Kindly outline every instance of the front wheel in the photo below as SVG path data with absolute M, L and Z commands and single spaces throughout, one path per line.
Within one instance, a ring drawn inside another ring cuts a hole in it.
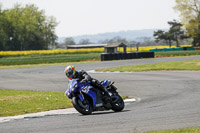
M 86 98 L 84 102 L 83 102 L 79 99 L 81 98 L 75 97 L 72 98 L 72 103 L 75 109 L 80 113 L 84 115 L 90 115 L 92 112 L 92 107 L 88 100 Z
M 122 111 L 124 108 L 124 102 L 120 95 L 116 94 L 118 95 L 114 95 L 116 96 L 111 100 L 113 101 L 112 106 L 112 110 L 116 112 Z

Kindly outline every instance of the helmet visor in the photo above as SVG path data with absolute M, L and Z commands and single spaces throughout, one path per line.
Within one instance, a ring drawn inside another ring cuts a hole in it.
M 73 72 L 67 72 L 66 75 L 70 80 L 73 78 Z

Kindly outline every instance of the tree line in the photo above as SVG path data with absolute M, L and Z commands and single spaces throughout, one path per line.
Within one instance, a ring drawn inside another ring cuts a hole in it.
M 154 36 L 157 42 L 161 40 L 165 40 L 170 47 L 172 43 L 173 42 L 175 41 L 177 46 L 181 45 L 180 44 L 180 41 L 186 39 L 191 39 L 192 41 L 193 46 L 200 46 L 200 0 L 175 0 L 176 2 L 174 9 L 180 13 L 181 21 L 182 22 L 177 22 L 176 20 L 172 21 L 170 21 L 167 23 L 171 26 L 170 27 L 169 31 L 166 32 L 162 30 L 159 30 L 154 32 Z
M 192 38 L 193 40 L 192 42 L 193 46 L 200 46 L 200 0 L 176 0 L 176 6 L 173 8 L 180 13 L 181 23 L 182 23 L 185 30 L 186 30 L 186 34 L 187 36 Z
M 57 37 L 55 33 L 55 28 L 57 25 L 55 18 L 50 16 L 51 17 L 45 16 L 44 10 L 39 10 L 39 8 L 32 4 L 23 6 L 16 4 L 13 8 L 9 9 L 5 9 L 3 10 L 0 4 L 0 51 L 5 50 L 38 50 L 47 49 L 55 45 L 55 40 L 56 42 Z M 148 37 L 143 39 L 140 44 L 145 46 L 148 45 L 157 45 L 166 43 L 170 46 L 174 44 L 178 46 L 184 42 L 191 41 L 194 46 L 200 46 L 200 0 L 175 0 L 177 5 L 173 8 L 180 13 L 180 22 L 175 20 L 167 22 L 170 26 L 170 29 L 167 31 L 159 30 L 154 32 L 155 41 Z M 124 38 L 119 37 L 121 36 L 116 36 L 116 37 L 99 41 L 99 43 L 115 43 L 122 42 L 130 45 L 139 43 L 136 41 L 128 41 Z M 68 37 L 65 41 L 65 45 L 72 45 L 76 44 L 72 38 Z M 88 38 L 80 40 L 79 44 L 87 44 L 92 43 Z
M 25 7 L 20 6 L 22 5 L 17 4 L 12 8 L 3 10 L 1 4 L 0 7 L 0 51 L 7 50 L 39 50 L 48 49 L 50 45 L 51 46 L 55 44 L 55 39 L 56 41 L 57 37 L 55 33 L 55 28 L 57 24 L 57 23 L 54 17 L 51 17 L 45 16 L 45 12 L 43 10 L 39 10 L 36 6 L 32 4 L 30 5 L 25 5 Z
M 166 41 L 166 42 L 169 46 L 170 48 L 175 41 L 176 46 L 178 47 L 180 46 L 180 42 L 183 40 L 188 38 L 185 33 L 185 31 L 181 28 L 182 26 L 183 25 L 179 22 L 175 20 L 172 21 L 169 21 L 168 23 L 170 26 L 169 30 L 167 31 L 160 30 L 156 31 L 155 30 L 153 36 L 155 37 L 155 41 L 158 42 L 162 40 Z

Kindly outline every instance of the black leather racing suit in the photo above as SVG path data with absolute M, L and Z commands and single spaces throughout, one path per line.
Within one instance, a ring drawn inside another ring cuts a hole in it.
M 76 76 L 74 77 L 79 79 L 78 82 L 82 82 L 83 83 L 89 81 L 90 81 L 92 86 L 94 86 L 94 87 L 99 89 L 104 92 L 106 92 L 106 90 L 105 89 L 99 81 L 93 78 L 91 78 L 91 77 L 86 71 L 82 70 L 78 71 L 76 71 L 75 75 Z

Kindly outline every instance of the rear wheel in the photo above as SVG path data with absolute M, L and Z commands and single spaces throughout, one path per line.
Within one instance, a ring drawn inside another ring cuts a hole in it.
M 92 112 L 92 107 L 88 100 L 86 98 L 84 102 L 83 102 L 77 97 L 73 97 L 72 99 L 72 103 L 75 109 L 80 113 L 84 115 L 90 115 Z

